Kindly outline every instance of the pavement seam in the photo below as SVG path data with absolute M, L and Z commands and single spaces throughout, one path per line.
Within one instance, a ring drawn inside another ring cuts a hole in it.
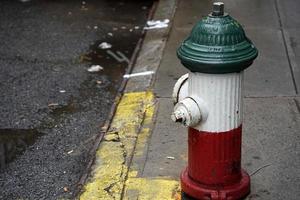
M 146 116 L 147 116 L 147 112 L 149 112 L 146 110 L 150 108 L 148 107 L 143 114 L 143 115 L 142 119 L 141 124 L 138 130 L 138 135 L 135 141 L 134 142 L 134 146 L 132 150 L 132 154 L 129 159 L 130 159 L 129 163 L 128 164 L 129 167 L 128 167 L 125 178 L 125 183 L 128 180 L 130 169 L 131 164 L 132 166 L 133 159 L 139 139 L 141 133 L 144 125 Z M 125 188 L 125 184 L 124 184 L 122 188 L 121 197 L 122 200 L 124 198 Z M 153 113 L 152 112 L 151 119 L 152 120 Z M 153 99 L 154 101 L 154 98 Z
M 286 36 L 282 22 L 277 0 L 274 0 L 275 7 L 276 11 L 278 17 L 279 27 L 282 37 L 286 54 L 292 79 L 296 95 L 297 93 L 298 95 L 298 91 L 297 84 L 295 78 L 294 69 L 293 71 L 294 66 L 291 64 L 295 64 L 294 62 L 292 63 L 290 55 L 290 53 L 287 42 Z
M 299 114 L 300 112 L 300 104 L 298 100 L 294 98 L 294 101 L 296 105 L 298 112 Z
M 145 157 L 144 162 L 141 168 L 141 175 L 143 176 L 147 160 L 148 160 L 149 154 L 149 146 L 151 142 L 153 133 L 153 127 L 155 127 L 156 122 L 154 119 L 152 124 L 150 125 L 152 125 L 151 129 L 152 127 L 151 133 L 147 141 L 146 140 L 145 149 L 146 154 Z M 156 104 L 154 114 L 153 118 L 155 118 L 156 120 L 158 108 L 158 104 L 157 106 Z M 157 104 L 158 102 L 155 103 Z M 156 97 L 155 99 L 157 99 Z

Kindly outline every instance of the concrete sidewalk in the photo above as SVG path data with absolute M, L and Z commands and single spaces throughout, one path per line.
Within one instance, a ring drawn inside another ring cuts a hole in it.
M 251 176 L 251 194 L 246 198 L 251 199 L 298 199 L 300 195 L 300 159 L 299 155 L 300 111 L 300 97 L 298 91 L 300 87 L 300 49 L 297 44 L 300 40 L 300 3 L 295 0 L 278 1 L 274 0 L 244 0 L 242 1 L 224 1 L 226 11 L 243 25 L 248 36 L 252 40 L 259 50 L 259 56 L 251 67 L 245 71 L 245 84 L 243 136 L 243 158 L 242 165 Z M 118 182 L 119 196 L 114 183 L 103 189 L 116 199 L 180 199 L 179 176 L 181 171 L 187 164 L 187 129 L 172 122 L 170 116 L 173 109 L 173 105 L 171 97 L 172 89 L 177 79 L 188 71 L 179 62 L 176 56 L 176 50 L 181 42 L 190 32 L 195 23 L 211 11 L 212 1 L 204 0 L 182 0 L 178 2 L 170 33 L 155 77 L 130 80 L 125 91 L 131 94 L 126 93 L 118 109 L 130 113 L 129 109 L 120 106 L 128 105 L 139 114 L 145 113 L 139 127 L 135 125 L 139 122 L 134 117 L 132 122 L 124 120 L 121 124 L 129 123 L 135 127 L 115 132 L 108 132 L 113 136 L 105 141 L 120 141 L 125 148 L 124 165 L 121 169 L 126 168 L 125 174 L 115 174 L 124 177 Z M 135 141 L 133 147 L 128 148 L 126 141 L 121 137 L 134 138 Z M 138 133 L 131 137 L 118 134 L 124 130 L 128 133 L 133 131 Z M 136 98 L 143 102 L 140 110 L 135 107 L 138 102 Z M 156 70 L 157 68 L 146 67 L 142 70 Z M 117 111 L 117 119 L 123 116 Z M 120 122 L 112 122 L 112 127 Z M 102 175 L 97 178 L 101 183 Z M 128 99 L 132 99 L 132 105 Z M 99 146 L 99 152 L 103 152 Z M 113 137 L 117 134 L 117 139 Z
M 299 199 L 300 191 L 300 159 L 299 155 L 300 149 L 299 145 L 300 129 L 300 98 L 298 94 L 300 87 L 300 50 L 296 43 L 300 41 L 300 2 L 295 0 L 281 1 L 273 1 L 246 0 L 242 1 L 224 1 L 226 11 L 243 25 L 248 36 L 252 40 L 259 50 L 259 56 L 251 67 L 245 71 L 245 84 L 243 142 L 243 160 L 242 165 L 251 175 L 252 185 L 250 199 Z M 187 152 L 187 130 L 179 125 L 172 123 L 169 116 L 173 108 L 171 97 L 172 88 L 178 78 L 186 72 L 176 57 L 175 51 L 179 44 L 190 32 L 192 27 L 201 17 L 206 15 L 211 9 L 212 1 L 205 1 L 190 0 L 179 2 L 172 29 L 156 79 L 154 92 L 158 102 L 158 108 L 156 122 L 149 145 L 146 163 L 141 176 L 148 177 L 169 176 L 177 180 L 180 172 L 186 164 Z M 176 157 L 171 161 L 168 156 Z

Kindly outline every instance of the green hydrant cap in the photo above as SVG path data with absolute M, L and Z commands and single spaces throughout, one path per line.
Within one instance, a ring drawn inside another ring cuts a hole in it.
M 184 40 L 177 51 L 177 55 L 183 65 L 191 71 L 194 72 L 208 73 L 215 74 L 239 72 L 250 66 L 259 53 L 250 40 L 246 36 L 242 26 L 230 16 L 224 12 L 224 4 L 221 2 L 217 2 L 213 4 L 213 12 L 206 17 L 205 17 L 195 25 L 189 37 Z

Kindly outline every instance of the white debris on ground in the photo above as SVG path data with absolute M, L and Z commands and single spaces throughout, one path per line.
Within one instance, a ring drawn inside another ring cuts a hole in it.
M 144 71 L 146 72 L 142 72 L 130 74 L 126 74 L 122 77 L 124 78 L 128 78 L 140 76 L 144 76 L 154 74 L 154 71 Z
M 71 150 L 66 153 L 69 154 L 70 154 L 74 151 L 72 150 Z
M 111 44 L 106 42 L 102 42 L 102 43 L 98 45 L 98 48 L 103 49 L 108 49 L 112 47 L 112 45 Z
M 67 90 L 61 90 L 58 92 L 63 93 L 67 92 L 65 91 Z
M 100 85 L 101 83 L 102 85 L 102 81 L 98 80 L 95 82 Z
M 69 190 L 69 188 L 67 187 L 65 187 L 63 188 L 64 192 L 68 192 Z
M 50 103 L 49 102 L 48 107 L 52 107 L 59 106 L 59 104 L 57 103 Z
M 18 0 L 23 3 L 30 2 L 32 0 Z
M 175 157 L 171 156 L 168 156 L 167 159 L 174 160 L 175 160 Z
M 87 70 L 89 72 L 97 72 L 103 70 L 103 67 L 99 65 L 94 65 L 90 66 Z
M 168 25 L 170 21 L 169 19 L 164 19 L 166 20 L 153 20 L 147 21 L 147 26 L 143 28 L 147 30 L 153 29 L 157 29 L 164 28 L 168 27 Z
M 108 35 L 112 37 L 113 35 L 114 34 L 110 32 L 106 34 L 108 34 Z

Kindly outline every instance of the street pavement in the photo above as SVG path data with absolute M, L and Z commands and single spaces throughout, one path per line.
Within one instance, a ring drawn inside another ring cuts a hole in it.
M 155 74 L 135 77 L 129 79 L 123 96 L 120 102 L 110 128 L 98 149 L 93 169 L 80 197 L 81 200 L 92 199 L 122 199 L 127 200 L 140 199 L 181 200 L 179 176 L 181 172 L 187 165 L 187 128 L 172 122 L 170 116 L 173 110 L 172 91 L 175 82 L 184 74 L 188 72 L 180 63 L 176 55 L 176 50 L 180 44 L 190 33 L 197 21 L 211 12 L 213 0 L 168 0 L 160 1 L 154 15 L 155 21 L 167 18 L 171 19 L 171 26 L 165 29 L 147 31 L 147 33 L 133 72 L 155 71 Z M 299 154 L 300 110 L 300 74 L 299 23 L 300 15 L 299 11 L 300 3 L 295 0 L 280 1 L 276 0 L 245 0 L 237 1 L 225 0 L 225 11 L 242 24 L 248 36 L 253 42 L 259 51 L 259 55 L 251 67 L 245 70 L 244 91 L 242 166 L 251 176 L 251 192 L 247 199 L 262 199 L 297 200 L 300 195 L 300 158 Z M 172 13 L 175 4 L 176 8 L 174 18 Z
M 300 84 L 300 53 L 299 48 L 300 32 L 300 2 L 295 0 L 279 1 L 268 0 L 264 1 L 255 0 L 225 1 L 225 12 L 227 12 L 242 24 L 248 37 L 252 40 L 259 51 L 259 55 L 252 66 L 245 71 L 243 139 L 242 153 L 243 158 L 242 165 L 251 176 L 251 193 L 247 199 L 285 199 L 294 200 L 299 199 L 300 191 L 300 158 L 299 154 L 300 150 L 299 144 L 300 138 L 300 98 L 299 94 Z M 154 91 L 158 102 L 157 115 L 151 138 L 149 142 L 144 166 L 140 173 L 140 177 L 169 177 L 178 181 L 180 172 L 187 165 L 187 129 L 170 121 L 170 116 L 173 108 L 171 96 L 173 87 L 177 79 L 188 71 L 180 64 L 175 52 L 181 42 L 187 36 L 197 21 L 210 12 L 212 5 L 212 1 L 205 0 L 201 1 L 193 0 L 179 1 L 172 28 L 157 75 L 155 82 Z
M 213 0 L 166 0 L 159 2 L 153 18 L 157 20 L 170 19 L 171 23 L 166 29 L 148 30 L 146 36 L 138 56 L 133 72 L 155 71 L 155 74 L 130 78 L 115 113 L 114 117 L 106 134 L 97 150 L 93 167 L 88 180 L 84 186 L 79 198 L 83 200 L 98 199 L 111 200 L 115 199 L 180 200 L 179 177 L 180 173 L 187 164 L 187 129 L 171 121 L 170 116 L 173 109 L 173 103 L 171 97 L 173 86 L 180 76 L 188 72 L 180 63 L 176 56 L 176 50 L 181 42 L 188 36 L 195 23 L 210 12 Z M 280 1 L 276 0 L 243 0 L 239 1 L 225 0 L 225 12 L 227 12 L 243 25 L 247 35 L 259 50 L 259 55 L 252 66 L 245 71 L 244 96 L 244 111 L 242 157 L 242 167 L 247 170 L 251 177 L 251 193 L 246 199 L 287 199 L 296 200 L 300 195 L 300 158 L 299 154 L 300 110 L 300 98 L 299 94 L 300 82 L 300 52 L 299 45 L 300 39 L 299 2 L 295 0 Z M 177 6 L 174 18 L 173 14 L 175 5 Z M 65 177 L 71 177 L 68 173 Z
M 94 145 L 104 123 L 107 118 L 122 81 L 126 68 L 138 41 L 142 35 L 142 29 L 145 25 L 152 2 L 148 1 L 111 1 L 105 0 L 69 1 L 11 1 L 5 0 L 0 2 L 0 116 L 0 199 L 66 199 L 73 198 L 80 185 L 78 184 L 93 156 L 90 152 Z M 98 46 L 105 41 L 113 46 L 108 49 L 102 49 Z M 93 65 L 101 65 L 98 72 L 87 71 Z

